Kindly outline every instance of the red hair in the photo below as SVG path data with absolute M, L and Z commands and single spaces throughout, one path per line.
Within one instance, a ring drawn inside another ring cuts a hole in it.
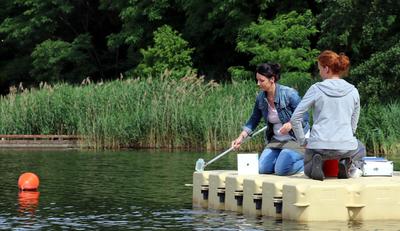
M 326 66 L 331 70 L 333 74 L 337 74 L 340 76 L 347 76 L 350 65 L 350 61 L 348 57 L 343 53 L 337 54 L 336 52 L 329 50 L 325 50 L 319 55 L 317 59 L 321 66 L 325 67 Z

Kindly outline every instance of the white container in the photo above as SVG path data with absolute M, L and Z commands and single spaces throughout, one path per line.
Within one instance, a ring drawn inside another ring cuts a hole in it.
M 393 162 L 382 158 L 364 158 L 363 169 L 363 176 L 393 176 Z
M 254 154 L 237 154 L 237 159 L 238 175 L 255 175 L 259 173 L 258 156 L 258 154 L 256 153 Z

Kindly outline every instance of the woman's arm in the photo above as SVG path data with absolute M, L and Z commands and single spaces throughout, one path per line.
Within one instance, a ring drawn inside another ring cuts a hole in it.
M 251 134 L 253 130 L 257 127 L 260 121 L 262 116 L 262 112 L 261 111 L 258 107 L 259 100 L 260 96 L 258 96 L 254 104 L 253 110 L 252 114 L 247 122 L 243 127 L 243 130 L 237 138 L 233 141 L 232 142 L 231 146 L 236 148 L 235 149 L 239 148 L 244 138 L 245 138 L 249 135 L 247 134 Z
M 306 143 L 305 137 L 302 125 L 303 117 L 305 113 L 307 113 L 308 109 L 314 105 L 315 101 L 315 96 L 316 92 L 315 91 L 314 86 L 311 86 L 306 93 L 301 101 L 297 106 L 292 116 L 290 121 L 292 125 L 292 128 L 295 134 L 297 140 L 300 145 L 305 145 Z
M 351 119 L 351 121 L 352 131 L 354 135 L 356 132 L 358 122 L 360 113 L 360 100 L 359 95 L 357 90 L 357 96 L 353 113 Z
M 249 119 L 243 127 L 243 130 L 247 132 L 247 134 L 250 134 L 258 125 L 262 117 L 262 113 L 258 106 L 260 98 L 260 96 L 258 96 L 254 104 L 253 110 L 252 114 Z
M 290 114 L 293 114 L 298 105 L 301 101 L 301 98 L 298 93 L 295 89 L 291 89 L 289 100 L 289 104 L 288 107 L 291 111 L 290 110 Z M 283 124 L 283 125 L 279 131 L 279 133 L 284 134 L 284 135 L 289 133 L 290 130 L 292 130 L 292 125 L 289 120 L 289 122 Z M 306 111 L 305 117 L 306 116 L 308 120 L 308 115 Z

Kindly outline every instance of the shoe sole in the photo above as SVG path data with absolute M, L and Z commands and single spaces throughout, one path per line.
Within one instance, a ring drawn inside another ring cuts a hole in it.
M 312 161 L 312 167 L 311 178 L 317 180 L 323 181 L 324 179 L 324 174 L 322 168 L 322 157 L 319 155 L 314 155 Z

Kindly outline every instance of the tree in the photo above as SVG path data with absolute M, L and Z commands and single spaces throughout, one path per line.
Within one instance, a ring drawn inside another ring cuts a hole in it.
M 397 16 L 400 15 L 400 2 L 388 0 L 376 1 L 345 0 L 335 1 L 325 1 L 319 0 L 320 8 L 324 10 L 317 16 L 321 24 L 321 35 L 317 45 L 321 50 L 328 49 L 345 52 L 352 56 L 352 61 L 357 64 L 369 58 L 373 53 L 386 50 L 395 45 L 400 37 L 400 18 Z
M 311 48 L 310 37 L 316 34 L 317 30 L 315 24 L 315 20 L 310 11 L 306 11 L 303 15 L 293 11 L 287 14 L 278 15 L 275 19 L 271 20 L 260 18 L 257 23 L 253 23 L 248 27 L 240 31 L 237 40 L 237 51 L 252 55 L 249 63 L 253 70 L 256 65 L 265 62 L 273 62 L 281 64 L 283 74 L 297 81 L 304 79 L 308 82 L 310 77 L 308 73 L 310 69 L 315 63 L 315 58 L 319 51 Z M 246 70 L 244 67 L 230 67 L 230 71 L 234 79 L 238 80 L 251 78 L 254 72 Z M 298 78 L 295 76 L 302 76 Z
M 357 86 L 363 103 L 374 103 L 378 104 L 385 103 L 389 103 L 397 99 L 400 94 L 400 65 L 398 61 L 400 58 L 400 43 L 397 43 L 395 46 L 385 51 L 374 53 L 371 58 L 362 63 L 352 70 L 351 74 L 353 78 L 358 84 Z
M 180 29 L 184 21 L 183 14 L 179 4 L 174 0 L 161 0 L 157 1 L 147 0 L 120 0 L 116 1 L 112 0 L 100 0 L 100 9 L 115 12 L 118 16 L 120 23 L 119 30 L 107 35 L 107 46 L 112 50 L 119 50 L 121 53 L 121 57 L 123 60 L 123 65 L 126 70 L 132 69 L 138 65 L 141 60 L 140 49 L 147 47 L 151 44 L 153 33 L 157 28 L 163 25 L 170 25 L 175 28 Z
M 181 38 L 181 36 L 178 32 L 173 30 L 170 26 L 164 25 L 156 30 L 154 33 L 154 47 L 149 47 L 145 50 L 141 49 L 143 59 L 134 72 L 141 77 L 146 77 L 150 76 L 157 77 L 161 75 L 166 70 L 170 70 L 173 77 L 178 78 L 184 77 L 188 72 L 192 70 L 192 63 L 191 56 L 193 49 L 189 47 L 188 42 Z
M 87 50 L 91 48 L 91 36 L 87 34 L 82 34 L 77 37 L 71 43 L 60 40 L 47 40 L 37 45 L 32 53 L 32 60 L 33 67 L 31 71 L 32 76 L 36 76 L 36 80 L 40 81 L 55 82 L 65 81 L 76 82 L 82 79 L 82 74 L 95 72 L 94 66 L 88 62 L 89 59 Z
M 140 49 L 150 45 L 153 33 L 157 28 L 163 25 L 169 25 L 182 33 L 182 38 L 189 42 L 190 46 L 195 48 L 193 55 L 193 63 L 200 74 L 205 75 L 208 79 L 225 80 L 229 79 L 227 71 L 228 66 L 247 63 L 247 55 L 235 51 L 236 44 L 235 40 L 239 30 L 247 26 L 261 16 L 268 18 L 274 17 L 277 12 L 286 12 L 295 9 L 300 9 L 307 6 L 309 1 L 301 1 L 295 2 L 286 0 L 282 1 L 270 0 L 253 1 L 227 0 L 212 0 L 206 1 L 202 0 L 164 0 L 160 1 L 140 0 L 121 0 L 117 1 L 101 0 L 101 8 L 117 12 L 122 23 L 121 30 L 108 36 L 108 47 L 113 48 L 125 47 L 127 59 L 126 63 L 135 66 L 141 61 Z
M 13 51 L 8 53 L 7 62 L 0 63 L 1 78 L 7 79 L 9 84 L 17 84 L 22 81 L 34 84 L 41 80 L 51 81 L 66 80 L 70 82 L 77 82 L 89 76 L 95 79 L 105 78 L 112 73 L 119 76 L 119 72 L 115 73 L 115 69 L 118 65 L 118 59 L 113 59 L 119 52 L 108 50 L 106 43 L 106 36 L 119 28 L 114 26 L 117 22 L 113 16 L 113 12 L 103 12 L 98 9 L 98 1 L 27 0 L 8 0 L 6 6 L 6 16 L 2 18 L 0 25 L 0 34 L 2 38 L 2 44 L 6 44 L 7 48 Z M 49 74 L 57 72 L 57 76 L 49 76 Z M 70 52 L 66 50 L 67 46 L 71 46 Z
M 324 1 L 320 0 L 319 2 L 323 10 L 318 17 L 321 22 L 321 36 L 317 46 L 321 49 L 330 49 L 345 53 L 350 56 L 353 68 L 349 79 L 359 88 L 362 102 L 366 103 L 389 102 L 397 98 L 400 94 L 398 90 L 399 71 L 400 71 L 396 62 L 399 58 L 400 22 L 400 2 L 388 0 L 374 1 L 345 0 L 335 1 Z

